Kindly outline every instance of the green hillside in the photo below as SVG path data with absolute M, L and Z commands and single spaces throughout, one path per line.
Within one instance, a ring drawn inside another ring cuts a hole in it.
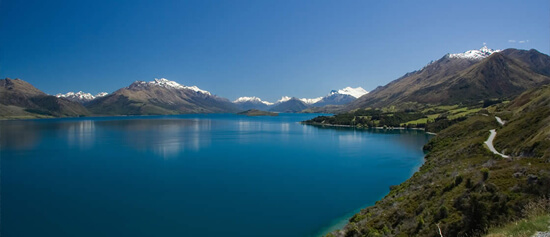
M 548 110 L 550 97 L 550 87 L 545 86 L 535 89 L 529 90 L 510 103 L 494 105 L 490 108 L 453 125 L 442 131 L 425 146 L 429 152 L 423 165 L 410 179 L 400 185 L 392 186 L 388 195 L 374 205 L 362 210 L 350 219 L 349 223 L 343 230 L 332 233 L 328 236 L 439 236 L 438 225 L 444 236 L 478 236 L 486 233 L 489 228 L 498 226 L 527 217 L 528 207 L 550 196 L 550 127 Z M 484 143 L 488 139 L 490 129 L 496 129 L 497 135 L 494 143 L 496 150 L 512 156 L 509 160 L 496 155 L 489 151 Z M 507 121 L 504 126 L 498 123 L 494 116 L 500 116 Z M 550 211 L 546 205 L 543 211 Z

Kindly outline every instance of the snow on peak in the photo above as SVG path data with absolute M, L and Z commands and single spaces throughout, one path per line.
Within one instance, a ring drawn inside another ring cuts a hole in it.
M 148 84 L 150 84 L 160 86 L 167 88 L 184 89 L 184 86 L 174 81 L 171 81 L 164 78 L 160 78 L 160 79 L 155 78 L 154 81 L 149 82 Z
M 99 93 L 96 95 L 95 96 L 90 93 L 86 93 L 82 91 L 78 91 L 80 92 L 68 92 L 64 94 L 60 93 L 56 94 L 55 96 L 59 98 L 64 98 L 75 101 L 90 101 L 96 98 L 101 97 L 108 95 L 108 93 L 104 92 Z
M 234 103 L 245 102 L 251 101 L 255 102 L 259 102 L 262 100 L 259 98 L 254 96 L 252 97 L 241 97 L 235 100 Z
M 241 97 L 234 101 L 234 103 L 254 102 L 258 103 L 262 103 L 268 105 L 272 105 L 273 103 L 267 101 L 263 101 L 258 97 L 252 96 L 254 97 Z
M 106 92 L 101 92 L 95 95 L 96 99 L 98 97 L 103 97 L 109 94 Z
M 479 60 L 487 57 L 494 53 L 502 51 L 500 50 L 496 50 L 490 49 L 486 46 L 484 45 L 483 47 L 478 50 L 470 50 L 463 53 L 452 54 L 448 54 L 450 58 L 463 58 L 468 59 Z
M 140 85 L 147 85 L 158 86 L 170 89 L 184 89 L 193 90 L 193 91 L 209 95 L 211 95 L 211 93 L 205 90 L 200 89 L 196 86 L 185 86 L 178 83 L 177 82 L 168 80 L 164 78 L 160 78 L 160 79 L 155 78 L 154 81 L 146 82 L 138 81 L 140 82 L 134 82 L 139 84 Z
M 348 87 L 338 90 L 332 90 L 328 95 L 324 97 L 310 98 L 300 98 L 299 100 L 305 103 L 306 104 L 311 105 L 324 100 L 326 98 L 332 95 L 337 94 L 347 95 L 351 96 L 355 98 L 358 98 L 368 93 L 369 92 L 365 90 L 361 87 L 354 88 L 350 87 Z M 288 101 L 292 99 L 293 98 L 288 96 L 284 96 L 275 103 L 280 103 Z
M 283 96 L 281 99 L 276 102 L 276 103 L 280 103 L 288 101 L 293 98 L 288 96 Z
M 203 90 L 199 88 L 196 86 L 184 86 L 185 89 L 193 90 L 193 91 L 209 95 L 211 95 L 211 93 L 209 91 Z
M 313 104 L 323 99 L 325 97 L 317 97 L 319 98 L 314 98 L 310 99 L 306 98 L 301 98 L 300 100 L 305 103 L 308 104 Z
M 356 98 L 358 98 L 368 93 L 368 91 L 367 91 L 361 87 L 354 88 L 350 87 L 348 87 L 341 89 L 336 91 L 336 90 L 331 91 L 329 94 L 329 96 L 333 94 L 343 94 L 352 96 Z

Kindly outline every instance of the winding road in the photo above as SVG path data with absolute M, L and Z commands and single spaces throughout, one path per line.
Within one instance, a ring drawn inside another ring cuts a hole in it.
M 494 148 L 493 141 L 497 134 L 496 129 L 492 129 L 488 132 L 490 132 L 490 134 L 487 140 L 484 142 L 487 146 L 489 150 L 495 154 L 499 155 L 504 158 L 511 158 L 509 157 L 511 156 L 505 155 L 499 152 Z M 496 116 L 495 117 L 495 118 L 499 124 L 503 126 L 506 123 L 502 119 Z

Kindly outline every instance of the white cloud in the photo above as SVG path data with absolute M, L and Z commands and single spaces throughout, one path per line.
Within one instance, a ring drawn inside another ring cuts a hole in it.
M 516 40 L 508 40 L 509 43 L 516 43 Z
M 527 42 L 523 40 L 522 40 L 518 42 L 521 44 Z

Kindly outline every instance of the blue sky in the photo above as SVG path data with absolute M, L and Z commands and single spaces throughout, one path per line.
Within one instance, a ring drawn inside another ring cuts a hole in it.
M 416 70 L 448 53 L 456 53 L 479 48 L 486 42 L 489 48 L 498 49 L 511 48 L 536 49 L 546 54 L 550 52 L 550 1 L 300 1 L 296 0 L 208 1 L 111 1 L 105 0 L 54 1 L 0 0 L 0 77 L 22 78 L 48 94 L 81 90 L 93 93 L 103 91 L 112 92 L 137 80 L 147 81 L 163 77 L 187 85 L 194 85 L 231 100 L 241 96 L 257 96 L 272 102 L 284 95 L 310 98 L 324 95 L 333 89 L 360 86 L 368 90 L 384 85 L 410 71 Z

